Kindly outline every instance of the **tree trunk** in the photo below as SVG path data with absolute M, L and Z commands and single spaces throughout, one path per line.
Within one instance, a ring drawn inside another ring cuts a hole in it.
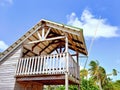
M 101 84 L 101 80 L 99 80 L 98 85 L 100 90 L 103 90 Z

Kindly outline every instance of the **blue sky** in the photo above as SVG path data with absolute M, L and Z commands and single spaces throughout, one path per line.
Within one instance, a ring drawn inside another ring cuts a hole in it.
M 92 47 L 89 54 L 89 60 L 87 61 L 93 60 L 97 60 L 99 61 L 101 66 L 102 66 L 106 69 L 108 73 L 112 72 L 113 67 L 119 71 L 120 71 L 120 14 L 119 10 L 120 6 L 119 4 L 120 2 L 119 0 L 115 0 L 110 2 L 110 0 L 103 0 L 105 1 L 99 0 L 58 0 L 9 0 L 0 0 L 0 51 L 4 51 L 4 50 L 18 39 L 33 26 L 39 21 L 43 18 L 49 20 L 62 23 L 76 26 L 84 29 L 84 33 L 87 46 L 89 52 L 90 43 L 94 36 L 95 38 Z M 81 59 L 81 65 L 83 66 L 85 60 Z M 120 79 L 120 74 L 116 77 L 113 78 L 115 79 Z

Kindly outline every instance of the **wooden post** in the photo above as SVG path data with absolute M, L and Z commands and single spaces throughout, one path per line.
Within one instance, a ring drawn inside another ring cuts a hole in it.
M 65 90 L 68 90 L 69 83 L 68 82 L 68 76 L 69 68 L 68 64 L 69 66 L 68 59 L 69 59 L 68 54 L 68 38 L 66 37 L 65 39 L 66 43 L 65 47 L 66 45 L 66 55 L 67 53 L 66 60 L 66 67 L 65 80 Z
M 79 65 L 79 54 L 80 53 L 76 52 L 77 58 L 77 65 Z M 78 70 L 77 74 L 80 78 L 80 69 L 81 68 L 77 67 L 77 72 Z M 80 90 L 80 84 L 78 84 L 78 90 Z
M 80 53 L 76 52 L 76 56 L 77 64 L 79 63 L 79 54 Z
M 78 86 L 78 90 L 80 90 L 80 83 Z

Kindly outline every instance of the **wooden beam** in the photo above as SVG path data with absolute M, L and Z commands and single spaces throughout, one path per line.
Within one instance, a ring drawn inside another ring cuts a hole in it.
M 44 37 L 46 40 L 46 38 L 48 35 L 51 29 L 52 28 L 49 28 Z
M 83 42 L 77 40 L 72 38 L 72 42 L 73 41 L 77 43 L 83 44 Z M 55 33 L 52 31 L 49 33 L 56 35 L 56 36 L 60 36 L 60 34 Z
M 58 36 L 60 37 L 55 37 L 42 40 L 38 40 L 27 43 L 29 44 L 36 43 L 46 41 L 59 39 L 65 38 L 65 36 Z
M 48 53 L 49 54 L 50 54 L 55 50 L 58 48 L 61 43 L 57 43 L 59 44 L 56 44 L 56 46 L 53 50 Z
M 37 42 L 37 45 L 35 43 L 32 50 L 37 46 L 40 48 L 43 49 L 39 46 L 38 46 L 39 44 Z M 33 41 L 29 38 L 28 39 L 29 41 Z M 34 35 L 32 36 L 35 38 L 36 38 Z
M 76 42 L 75 44 L 72 40 L 72 36 L 70 34 L 64 33 L 67 34 L 69 41 L 69 43 L 70 41 L 72 45 L 77 52 Z
M 86 55 L 87 54 L 83 51 L 78 49 L 78 52 Z M 70 49 L 76 51 L 73 49 L 75 48 L 71 46 L 70 48 L 69 46 Z
M 77 43 L 83 44 L 83 42 L 76 40 L 72 38 L 73 41 Z
M 39 45 L 39 44 L 34 47 L 35 48 L 37 46 L 42 49 Z M 37 38 L 37 37 L 33 35 L 32 35 L 36 40 Z M 41 44 L 45 46 L 42 42 Z M 39 41 L 38 43 L 40 43 Z M 46 53 L 47 53 L 47 52 L 46 51 Z
M 58 55 L 59 52 L 58 49 L 55 49 Z
M 77 63 L 79 66 L 79 54 L 80 53 L 76 52 L 76 57 Z
M 40 41 L 42 38 L 39 32 L 37 30 L 37 34 Z
M 23 57 L 28 53 L 30 52 L 36 56 L 39 54 L 37 54 L 31 50 L 27 49 L 29 48 L 24 47 L 25 50 L 26 48 L 27 52 L 23 53 Z
M 45 30 L 43 26 L 42 31 L 42 39 L 40 40 L 44 40 L 45 38 L 44 39 Z

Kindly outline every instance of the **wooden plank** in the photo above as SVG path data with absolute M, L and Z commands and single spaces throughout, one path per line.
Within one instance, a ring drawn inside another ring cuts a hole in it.
M 14 78 L 16 67 L 18 63 L 18 59 L 20 58 L 21 54 L 21 48 L 20 47 L 18 48 L 12 52 L 9 56 L 10 57 L 8 57 L 3 61 L 2 62 L 0 65 L 0 90 L 14 90 L 15 84 L 15 78 Z

